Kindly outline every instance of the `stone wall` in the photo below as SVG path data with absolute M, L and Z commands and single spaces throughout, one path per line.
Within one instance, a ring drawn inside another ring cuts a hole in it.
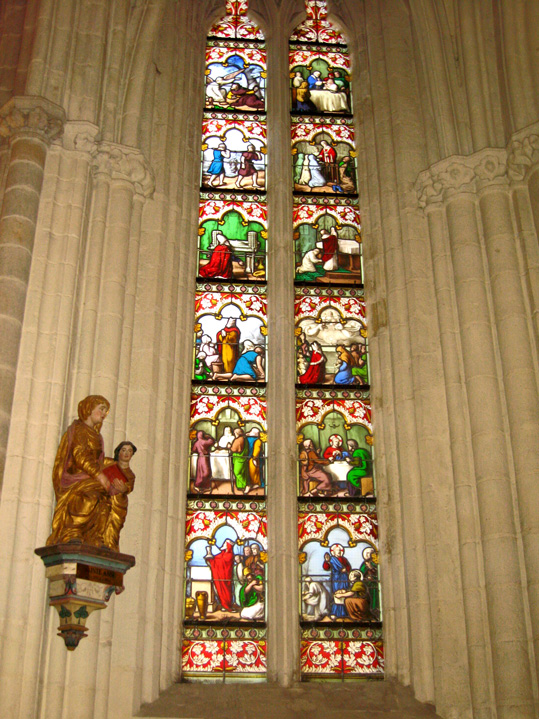
M 5 0 L 0 9 L 0 327 L 0 453 L 6 460 L 0 507 L 0 694 L 9 719 L 51 719 L 76 713 L 81 719 L 126 718 L 171 685 L 178 673 L 183 568 L 182 535 L 186 469 L 205 33 L 223 7 L 219 0 L 89 0 Z M 354 59 L 354 89 L 366 273 L 381 531 L 387 673 L 448 719 L 527 719 L 538 716 L 537 659 L 539 650 L 538 435 L 539 9 L 535 0 L 332 0 L 329 5 L 348 38 Z M 46 606 L 44 570 L 32 550 L 47 538 L 54 499 L 50 478 L 58 437 L 74 416 L 78 400 L 90 391 L 106 395 L 113 407 L 103 429 L 107 450 L 128 436 L 140 449 L 133 464 L 137 477 L 121 548 L 138 557 L 125 591 L 102 615 L 92 615 L 89 638 L 71 655 L 55 635 L 56 617 Z M 267 37 L 271 244 L 268 286 L 272 339 L 269 360 L 269 470 L 277 480 L 267 511 L 272 532 L 269 587 L 269 659 L 269 678 L 285 686 L 295 682 L 299 639 L 294 594 L 296 590 L 295 509 L 290 477 L 294 472 L 292 285 L 282 268 L 293 265 L 290 198 L 291 172 L 288 150 L 287 37 L 302 15 L 302 0 L 251 0 L 250 6 Z

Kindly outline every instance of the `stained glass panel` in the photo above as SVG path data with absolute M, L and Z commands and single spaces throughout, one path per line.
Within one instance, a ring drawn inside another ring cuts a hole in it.
M 195 298 L 195 335 L 194 358 L 194 379 L 202 381 L 249 382 L 265 382 L 267 319 L 267 305 L 264 285 L 214 285 L 198 283 Z
M 313 43 L 344 44 L 345 40 L 342 34 L 327 20 L 327 9 L 326 0 L 305 0 L 305 6 L 307 17 L 301 24 L 297 26 L 291 37 L 291 41 L 306 43 Z
M 343 681 L 361 676 L 382 679 L 384 666 L 384 654 L 381 630 L 341 629 L 336 631 L 328 629 L 318 630 L 313 628 L 303 632 L 301 648 L 301 664 L 302 678 L 305 682 L 311 679 L 330 679 Z
M 374 503 L 344 505 L 331 502 L 318 505 L 311 503 L 302 506 L 298 516 L 299 538 L 299 560 L 301 567 L 301 622 L 335 623 L 340 622 L 363 624 L 379 623 L 381 617 L 381 607 L 378 566 L 378 524 Z
M 250 501 L 198 500 L 188 502 L 186 521 L 186 600 L 185 609 L 186 623 L 212 622 L 265 623 L 265 593 L 267 550 L 267 529 L 264 503 Z
M 203 125 L 202 166 L 202 185 L 206 188 L 213 188 L 217 187 L 230 190 L 256 191 L 265 188 L 266 147 L 266 125 L 247 114 L 231 116 L 226 113 L 205 113 Z
M 228 195 L 226 199 L 213 199 L 213 193 L 205 193 L 203 200 L 200 204 L 199 243 L 199 276 L 209 279 L 226 279 L 258 281 L 266 279 L 267 209 L 264 202 L 245 201 L 245 197 L 238 195 Z
M 255 386 L 247 392 L 242 387 L 232 392 L 230 387 L 208 387 L 204 385 L 194 388 L 191 403 L 191 443 L 190 494 L 229 495 L 247 494 L 251 496 L 263 496 L 266 491 L 267 476 L 266 467 L 266 399 Z
M 206 108 L 214 109 L 232 109 L 237 111 L 260 112 L 265 110 L 266 52 L 255 44 L 231 46 L 223 41 L 215 41 L 206 49 Z
M 350 92 L 350 65 L 348 55 L 343 52 L 324 52 L 320 49 L 315 51 L 310 49 L 293 49 L 290 53 L 290 66 L 292 110 L 296 112 L 309 114 L 314 113 L 346 113 L 351 111 Z
M 368 385 L 367 338 L 365 307 L 362 291 L 354 288 L 335 290 L 330 288 L 314 289 L 303 287 L 296 292 L 295 307 L 296 333 L 297 382 L 303 385 L 332 384 L 343 386 Z
M 292 132 L 292 143 L 294 190 L 301 193 L 357 194 L 354 140 L 354 132 L 351 120 L 337 116 L 334 123 L 329 124 L 326 119 L 310 116 L 309 118 L 293 117 Z
M 226 681 L 259 679 L 264 677 L 267 667 L 265 629 L 260 627 L 246 628 L 240 626 L 233 628 L 198 625 L 186 625 L 184 632 L 184 638 L 182 650 L 182 671 L 184 679 L 190 680 L 218 678 Z
M 301 197 L 295 199 L 294 214 L 294 228 L 296 275 L 296 282 L 315 282 L 321 284 L 362 284 L 361 230 L 359 209 L 356 201 L 346 198 L 324 199 L 323 203 L 311 197 Z
M 372 437 L 371 410 L 366 393 L 341 391 L 329 392 L 304 390 L 297 393 L 296 412 L 298 455 L 298 480 L 300 497 L 373 497 L 375 492 L 372 459 Z
M 259 27 L 248 18 L 246 14 L 248 9 L 248 0 L 226 0 L 226 15 L 220 20 L 213 25 L 209 33 L 209 37 L 229 38 L 253 40 L 263 40 L 264 37 Z

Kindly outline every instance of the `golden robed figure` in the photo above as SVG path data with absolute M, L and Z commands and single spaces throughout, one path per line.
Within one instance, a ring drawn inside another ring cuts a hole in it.
M 131 442 L 123 442 L 116 448 L 114 458 L 105 457 L 103 440 L 100 430 L 110 408 L 110 402 L 100 395 L 90 395 L 78 403 L 78 419 L 73 422 L 63 436 L 58 449 L 53 470 L 53 484 L 57 502 L 52 523 L 52 532 L 47 541 L 47 545 L 66 543 L 75 541 L 119 552 L 119 535 L 125 521 L 128 505 L 127 495 L 133 490 L 135 476 L 129 467 L 129 462 L 136 449 Z

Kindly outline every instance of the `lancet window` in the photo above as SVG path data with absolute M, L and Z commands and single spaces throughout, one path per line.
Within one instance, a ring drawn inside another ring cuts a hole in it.
M 202 129 L 201 182 L 199 213 L 197 282 L 195 294 L 189 478 L 185 539 L 185 616 L 183 628 L 182 677 L 188 681 L 213 679 L 219 681 L 263 680 L 266 673 L 266 606 L 267 552 L 266 487 L 271 487 L 266 468 L 267 425 L 266 420 L 267 306 L 266 298 L 268 225 L 266 198 L 266 56 L 263 33 L 247 16 L 248 0 L 227 0 L 225 16 L 210 28 L 206 50 L 204 115 Z
M 383 676 L 382 610 L 378 570 L 378 533 L 368 359 L 368 336 L 363 289 L 361 234 L 349 56 L 343 35 L 328 21 L 326 0 L 305 0 L 307 18 L 293 33 L 290 42 L 291 147 L 293 167 L 293 234 L 295 261 L 296 413 L 297 446 L 298 540 L 300 570 L 299 617 L 301 628 L 301 677 L 303 681 Z

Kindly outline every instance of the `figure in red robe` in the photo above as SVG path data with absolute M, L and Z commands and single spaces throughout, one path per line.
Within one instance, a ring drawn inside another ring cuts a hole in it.
M 325 371 L 327 359 L 323 352 L 322 348 L 318 342 L 313 342 L 310 346 L 310 361 L 304 373 L 298 377 L 301 384 L 317 384 L 324 383 L 325 379 Z
M 322 262 L 326 263 L 334 258 L 338 249 L 338 238 L 336 228 L 333 226 L 330 231 L 322 230 L 320 234 L 323 253 L 322 256 Z
M 233 605 L 233 575 L 234 563 L 233 542 L 227 538 L 223 544 L 219 553 L 213 556 L 209 547 L 205 558 L 206 562 L 210 568 L 212 579 L 218 598 L 220 604 L 223 610 L 232 611 Z
M 231 246 L 229 241 L 224 235 L 219 234 L 218 238 L 219 244 L 213 249 L 210 261 L 199 269 L 199 276 L 207 278 L 212 278 L 217 277 L 227 279 L 233 279 L 233 270 Z
M 337 154 L 335 150 L 326 140 L 321 140 L 321 148 L 317 157 L 322 166 L 322 172 L 327 182 L 331 182 L 334 183 L 339 182 L 339 178 L 337 164 Z

